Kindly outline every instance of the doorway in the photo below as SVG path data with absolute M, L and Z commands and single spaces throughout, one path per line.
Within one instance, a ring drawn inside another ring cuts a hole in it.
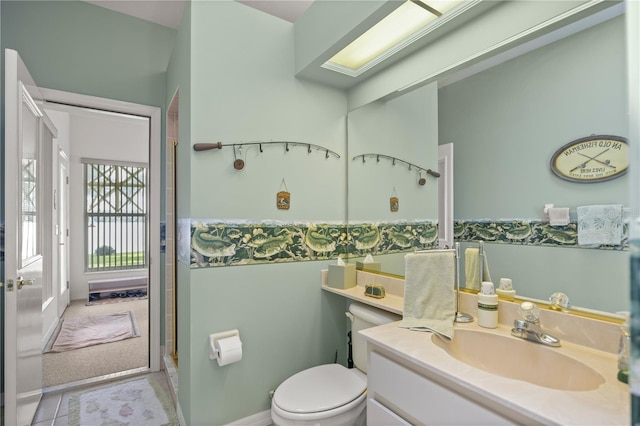
M 179 134 L 179 92 L 175 93 L 167 111 L 166 126 L 166 205 L 165 210 L 166 228 L 165 232 L 166 250 L 166 304 L 165 308 L 166 316 L 166 334 L 165 338 L 168 356 L 176 369 L 178 365 L 178 323 L 177 300 L 178 296 L 177 287 L 178 282 L 176 269 L 177 261 L 177 217 L 176 213 L 178 204 L 177 183 L 177 158 Z
M 66 124 L 71 143 L 67 152 L 69 165 L 70 222 L 67 277 L 68 285 L 62 279 L 65 268 L 60 268 L 60 288 L 68 286 L 69 302 L 60 302 L 59 318 L 85 317 L 91 315 L 109 315 L 115 312 L 132 312 L 140 331 L 140 337 L 107 344 L 78 349 L 64 354 L 56 353 L 56 362 L 48 362 L 45 354 L 43 371 L 44 393 L 56 392 L 147 371 L 158 371 L 160 367 L 160 282 L 159 278 L 160 248 L 159 222 L 160 212 L 160 109 L 156 108 L 58 91 L 43 89 L 44 107 L 53 117 L 54 121 L 62 116 L 72 121 L 73 125 Z M 88 241 L 95 238 L 91 244 L 113 246 L 115 253 L 128 251 L 113 244 L 102 244 L 109 228 L 103 224 L 108 221 L 103 217 L 94 224 L 95 216 L 90 218 L 85 205 L 87 167 L 101 168 L 106 162 L 126 170 L 143 170 L 146 175 L 146 194 L 136 202 L 145 206 L 145 219 L 126 218 L 128 222 L 137 221 L 137 231 L 132 239 L 144 239 L 143 268 L 127 266 L 119 269 L 116 264 L 107 264 L 107 269 L 95 270 L 96 265 L 88 264 L 86 253 L 96 254 Z M 146 284 L 146 296 L 138 291 L 129 291 L 119 285 L 112 285 L 97 293 L 90 293 L 88 282 L 107 281 L 120 282 L 128 277 L 143 278 Z M 141 145 L 137 148 L 125 131 L 131 129 Z M 107 132 L 102 125 L 116 129 L 106 138 L 99 138 Z M 101 234 L 91 231 L 102 224 Z M 54 336 L 55 330 L 52 323 L 49 334 Z M 91 129 L 97 135 L 91 136 Z

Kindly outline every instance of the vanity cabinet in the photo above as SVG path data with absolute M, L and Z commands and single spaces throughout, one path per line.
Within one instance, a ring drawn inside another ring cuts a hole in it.
M 430 379 L 426 375 L 405 366 L 398 360 L 393 360 L 378 351 L 374 348 L 370 348 L 367 378 L 368 382 L 367 424 L 372 426 L 407 425 L 413 424 L 466 425 L 510 425 L 514 423 L 491 410 Z

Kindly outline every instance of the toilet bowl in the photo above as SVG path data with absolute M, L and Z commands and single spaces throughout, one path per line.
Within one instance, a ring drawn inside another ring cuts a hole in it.
M 368 306 L 353 302 L 349 308 L 348 316 L 352 321 L 353 358 L 356 368 L 349 369 L 339 364 L 326 364 L 306 369 L 286 379 L 276 390 L 273 396 L 271 407 L 271 416 L 274 424 L 279 426 L 298 425 L 314 425 L 349 426 L 366 424 L 366 340 L 357 334 L 359 330 L 399 320 L 399 316 Z

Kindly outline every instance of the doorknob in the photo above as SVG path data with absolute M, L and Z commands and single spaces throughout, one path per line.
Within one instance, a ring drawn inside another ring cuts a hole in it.
M 23 289 L 21 288 L 25 285 L 33 285 L 35 281 L 34 279 L 29 279 L 25 280 L 21 278 L 23 277 L 19 277 L 17 281 L 18 290 Z

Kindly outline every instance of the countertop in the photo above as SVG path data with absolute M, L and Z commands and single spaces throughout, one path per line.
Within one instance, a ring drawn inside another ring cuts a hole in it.
M 402 315 L 403 309 L 403 304 L 404 280 L 368 273 L 361 271 L 356 271 L 357 281 L 357 285 L 353 287 L 345 289 L 332 287 L 327 284 L 327 270 L 322 270 L 322 289 L 345 297 L 349 299 L 400 315 Z M 386 291 L 386 297 L 379 299 L 363 295 L 367 284 L 378 284 L 383 285 Z
M 602 375 L 605 380 L 597 389 L 589 391 L 572 391 L 552 389 L 492 374 L 464 363 L 454 358 L 432 341 L 432 334 L 400 328 L 396 322 L 360 331 L 370 344 L 411 366 L 430 378 L 469 398 L 502 412 L 519 423 L 532 423 L 574 425 L 630 425 L 630 402 L 629 386 L 618 381 L 616 355 L 563 341 L 561 348 L 547 348 L 576 359 L 592 368 Z M 510 336 L 510 329 L 502 324 L 496 329 L 481 328 L 475 322 L 468 324 L 456 324 L 454 329 L 464 328 Z M 502 353 L 497 356 L 510 356 Z M 530 368 L 525 364 L 521 368 Z
M 357 286 L 346 289 L 338 289 L 323 285 L 321 289 L 343 296 L 352 300 L 360 302 L 387 311 L 400 315 L 402 315 L 403 309 L 403 298 L 401 297 L 388 294 L 383 298 L 379 299 L 363 295 L 366 289 L 362 286 L 357 285 Z

